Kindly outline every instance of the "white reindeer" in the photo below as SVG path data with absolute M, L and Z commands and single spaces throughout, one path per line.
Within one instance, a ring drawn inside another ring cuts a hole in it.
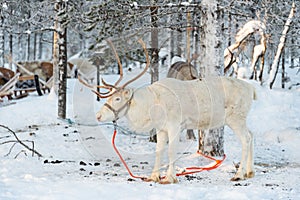
M 236 174 L 231 180 L 235 181 L 253 177 L 254 176 L 253 163 L 253 137 L 246 125 L 246 118 L 251 106 L 252 102 L 256 97 L 255 90 L 253 86 L 241 80 L 232 78 L 216 77 L 187 81 L 183 81 L 167 78 L 156 82 L 148 86 L 137 89 L 127 88 L 126 86 L 144 74 L 149 66 L 149 61 L 144 42 L 140 41 L 144 48 L 146 55 L 147 63 L 146 67 L 141 74 L 122 85 L 118 86 L 122 78 L 122 75 L 114 86 L 103 82 L 104 86 L 96 86 L 101 88 L 105 88 L 111 90 L 107 95 L 93 90 L 100 98 L 108 98 L 105 104 L 96 115 L 97 119 L 101 122 L 115 121 L 122 117 L 126 117 L 132 129 L 136 131 L 141 131 L 145 132 L 155 128 L 157 129 L 157 139 L 155 164 L 151 176 L 146 180 L 158 182 L 163 184 L 170 183 L 178 183 L 174 166 L 176 157 L 175 152 L 179 138 L 180 132 L 184 129 L 210 129 L 219 127 L 224 125 L 228 125 L 240 139 L 242 144 L 242 155 L 240 165 Z M 165 178 L 161 180 L 160 175 L 161 160 L 163 149 L 168 142 L 168 151 L 169 165 Z M 122 67 L 119 63 L 120 70 L 122 73 Z
M 182 61 L 178 61 L 174 63 L 170 66 L 170 67 L 167 74 L 167 78 L 174 78 L 176 79 L 185 81 L 186 80 L 190 80 L 197 79 L 198 77 L 198 72 L 195 66 L 194 67 L 191 63 Z M 189 139 L 193 139 L 195 140 L 196 138 L 192 129 L 188 129 L 187 132 L 187 138 Z

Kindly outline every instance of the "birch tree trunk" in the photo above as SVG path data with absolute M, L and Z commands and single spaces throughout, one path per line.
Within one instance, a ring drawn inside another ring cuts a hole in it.
M 2 12 L 2 3 L 0 3 L 1 8 L 0 19 L 0 66 L 4 66 L 4 49 L 5 45 L 4 44 L 5 40 L 4 35 L 4 30 L 3 26 L 4 22 L 4 18 Z
M 189 64 L 191 61 L 191 43 L 190 39 L 191 35 L 191 14 L 189 10 L 187 14 L 186 18 L 187 16 L 187 21 L 186 36 L 186 60 Z
M 36 60 L 36 56 L 37 54 L 36 55 L 37 51 L 37 47 L 36 49 L 37 45 L 37 33 L 34 33 L 33 42 L 33 60 Z
M 151 84 L 159 80 L 159 75 L 158 71 L 159 65 L 158 38 L 158 27 L 157 23 L 158 19 L 157 17 L 158 11 L 158 7 L 154 6 L 157 2 L 155 1 L 151 1 L 152 6 L 153 5 L 150 9 L 151 15 L 151 27 L 152 25 L 151 34 L 151 46 L 152 50 L 151 61 Z M 156 130 L 154 129 L 153 128 L 150 132 L 150 142 L 155 142 L 157 141 L 156 136 Z
M 295 53 L 297 50 L 298 49 L 294 47 L 296 46 L 292 46 L 291 48 L 290 57 L 291 68 L 294 68 L 295 67 L 295 63 L 294 58 L 296 57 L 296 53 Z M 291 44 L 294 44 L 295 42 L 295 40 L 293 36 L 291 39 Z
M 176 33 L 176 40 L 177 38 L 176 45 L 176 56 L 180 56 L 181 58 L 182 54 L 182 45 L 183 35 L 182 31 L 178 31 L 174 32 Z M 178 16 L 177 17 L 178 23 L 182 22 L 183 18 L 182 13 L 178 12 Z
M 284 48 L 282 52 L 281 59 L 282 70 L 281 74 L 282 72 L 281 76 L 282 74 L 281 79 L 281 88 L 284 89 L 285 87 L 285 80 L 286 82 L 285 73 L 285 52 Z
M 193 48 L 194 46 L 193 50 L 194 50 L 192 58 L 193 58 L 193 64 L 196 68 L 197 66 L 198 59 L 197 59 L 199 55 L 198 56 L 199 52 L 199 28 L 197 28 L 192 30 L 194 31 L 192 32 L 193 36 Z M 193 21 L 200 20 L 199 17 L 200 19 L 199 15 L 194 14 L 193 19 Z M 197 21 L 197 24 L 199 24 L 199 21 Z
M 280 57 L 284 48 L 286 39 L 286 36 L 289 30 L 290 26 L 292 22 L 292 19 L 294 15 L 295 9 L 295 3 L 293 2 L 291 10 L 287 20 L 284 27 L 281 38 L 280 37 L 280 42 L 278 46 L 276 54 L 272 64 L 270 73 L 268 83 L 269 86 L 271 90 L 273 86 L 273 85 L 275 81 L 279 66 Z
M 27 47 L 26 58 L 27 60 L 31 60 L 31 47 L 32 49 L 31 44 L 31 34 L 29 33 L 27 33 Z M 31 13 L 29 10 L 27 14 L 28 15 L 28 19 L 30 19 L 31 15 Z M 31 26 L 30 28 L 30 23 L 27 24 L 26 22 L 27 26 L 27 29 L 30 30 Z M 29 3 L 28 0 L 27 3 Z
M 187 18 L 186 39 L 186 62 L 190 64 L 191 64 L 191 14 L 189 10 L 186 17 Z M 196 138 L 194 133 L 192 129 L 187 129 L 187 133 L 186 138 L 191 140 L 195 140 Z
M 27 34 L 27 49 L 26 56 L 26 60 L 32 60 L 30 59 L 31 51 L 30 53 L 31 47 L 31 35 L 29 34 Z
M 201 48 L 200 53 L 201 61 L 200 72 L 200 76 L 204 77 L 209 78 L 209 76 L 217 76 L 222 75 L 223 72 L 221 40 L 221 26 L 218 17 L 221 17 L 217 11 L 218 0 L 203 0 L 202 3 L 202 17 L 201 17 L 203 29 L 200 34 L 201 39 L 200 40 Z M 199 146 L 199 150 L 204 153 L 213 156 L 224 156 L 224 149 L 223 145 L 224 141 L 224 126 L 222 128 L 205 131 L 201 131 L 200 136 Z M 214 95 L 222 95 L 222 90 L 220 94 L 211 94 Z
M 172 58 L 174 57 L 175 53 L 175 47 L 174 49 L 175 43 L 174 45 L 175 41 L 174 37 L 175 33 L 174 35 L 174 30 L 170 30 L 170 50 L 169 63 L 171 66 L 172 62 Z
M 152 60 L 151 79 L 151 83 L 155 82 L 159 80 L 159 72 L 158 74 L 159 61 L 158 36 L 158 30 L 157 19 L 158 21 L 157 15 L 158 11 L 158 7 L 153 6 L 152 8 L 151 6 L 151 22 L 152 26 L 151 35 L 151 47 L 153 51 L 152 52 Z
M 13 37 L 12 33 L 9 33 L 9 56 L 10 54 L 13 58 Z M 12 69 L 12 62 L 9 63 L 9 68 Z
M 53 41 L 52 54 L 53 72 L 53 83 L 51 91 L 55 93 L 56 96 L 58 93 L 58 36 L 59 38 L 58 33 L 59 32 L 55 31 L 53 33 Z M 54 24 L 54 30 L 57 30 L 58 28 L 58 20 L 56 17 Z
M 39 33 L 38 49 L 38 57 L 36 58 L 41 59 L 42 59 L 43 45 L 43 41 L 42 43 L 43 37 L 43 33 Z
M 65 1 L 59 0 L 61 1 L 57 1 L 56 6 L 58 26 L 57 32 L 58 34 L 58 78 L 59 82 L 58 87 L 58 117 L 62 119 L 66 119 L 66 99 L 67 77 L 67 30 L 66 26 L 67 22 L 67 2 Z

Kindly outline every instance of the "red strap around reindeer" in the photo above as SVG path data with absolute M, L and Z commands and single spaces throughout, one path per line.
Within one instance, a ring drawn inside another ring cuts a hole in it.
M 183 172 L 175 174 L 177 175 L 175 176 L 182 176 L 197 173 L 203 171 L 207 171 L 215 169 L 219 167 L 225 159 L 226 157 L 225 153 L 223 157 L 221 160 L 219 160 L 214 158 L 203 154 L 199 151 L 197 151 L 197 153 L 204 157 L 209 159 L 215 161 L 215 164 L 211 166 L 207 167 L 187 167 Z M 133 174 L 127 164 L 118 150 L 115 144 L 115 140 L 117 132 L 116 128 L 115 127 L 112 139 L 112 143 L 113 147 L 120 159 L 123 164 L 127 170 L 129 174 L 132 178 L 140 179 L 144 181 L 145 180 L 148 178 L 141 176 L 137 176 Z

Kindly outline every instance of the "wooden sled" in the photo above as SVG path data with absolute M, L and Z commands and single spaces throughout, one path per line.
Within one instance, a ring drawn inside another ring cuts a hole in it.
M 27 74 L 19 77 L 19 81 L 24 81 L 33 80 L 34 82 L 34 87 L 24 88 L 15 88 L 14 93 L 16 99 L 22 98 L 28 96 L 29 92 L 32 92 L 37 91 L 37 92 L 39 96 L 43 95 L 43 92 L 46 93 L 46 91 L 50 92 L 50 87 L 51 89 L 53 77 L 50 78 L 47 82 L 39 78 L 38 75 L 35 74 L 27 69 L 23 66 L 13 60 L 11 56 L 6 56 L 8 60 L 12 63 L 13 63 L 19 68 Z
M 29 92 L 32 92 L 37 91 L 38 95 L 41 96 L 47 92 L 48 92 L 49 94 L 51 85 L 52 77 L 48 82 L 44 82 L 43 80 L 43 84 L 40 80 L 42 79 L 39 79 L 38 75 L 30 75 L 28 76 L 21 76 L 19 77 L 19 81 L 27 81 L 31 80 L 34 82 L 34 86 L 33 87 L 23 88 L 16 88 L 14 91 L 15 98 L 18 99 L 28 96 Z

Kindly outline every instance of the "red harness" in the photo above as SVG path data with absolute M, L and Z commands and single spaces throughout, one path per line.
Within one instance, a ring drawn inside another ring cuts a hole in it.
M 197 173 L 203 171 L 207 171 L 215 169 L 219 167 L 225 159 L 226 157 L 225 153 L 223 157 L 221 160 L 219 160 L 214 158 L 203 154 L 198 150 L 197 153 L 202 156 L 208 159 L 215 161 L 215 162 L 212 166 L 208 167 L 187 167 L 183 172 L 175 174 L 177 175 L 175 176 L 182 176 Z M 146 177 L 134 175 L 131 171 L 127 164 L 118 150 L 115 144 L 115 140 L 117 132 L 116 128 L 115 127 L 114 132 L 112 138 L 112 143 L 113 147 L 120 159 L 123 164 L 127 170 L 129 174 L 132 178 L 140 179 L 144 181 L 144 180 L 148 179 Z

